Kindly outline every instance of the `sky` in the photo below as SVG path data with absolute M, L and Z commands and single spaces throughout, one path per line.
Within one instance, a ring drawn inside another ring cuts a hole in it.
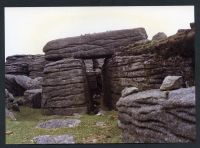
M 49 41 L 56 39 L 69 37 L 82 35 L 90 33 L 95 33 L 108 31 L 115 30 L 136 28 L 140 27 L 144 27 L 147 33 L 149 40 L 154 35 L 159 32 L 164 32 L 168 37 L 176 33 L 178 29 L 186 29 L 190 28 L 190 23 L 194 21 L 194 6 L 128 6 L 126 7 L 19 7 L 5 8 L 5 57 L 12 55 L 19 54 L 44 54 L 42 50 L 45 44 Z

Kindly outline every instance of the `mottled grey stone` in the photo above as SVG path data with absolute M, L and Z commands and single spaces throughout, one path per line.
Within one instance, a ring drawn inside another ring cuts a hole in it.
M 160 85 L 160 90 L 164 90 L 162 91 L 167 90 L 171 90 L 181 88 L 183 84 L 183 80 L 182 76 L 169 76 L 165 77 L 165 78 L 161 86 Z
M 133 93 L 135 93 L 139 91 L 137 87 L 127 87 L 122 90 L 122 95 L 120 96 L 124 97 Z
M 42 92 L 42 89 L 33 89 L 29 90 L 26 90 L 24 93 L 24 103 L 22 104 L 35 108 L 41 108 L 41 103 L 42 97 L 41 99 L 42 95 L 41 96 Z
M 38 124 L 37 127 L 38 128 L 45 128 L 49 129 L 54 128 L 71 128 L 79 125 L 81 121 L 77 119 L 51 119 L 53 120 L 49 120 Z
M 34 143 L 39 144 L 73 144 L 75 143 L 74 138 L 73 136 L 65 134 L 66 135 L 51 136 L 53 135 L 46 135 L 38 136 L 33 138 Z
M 195 87 L 191 87 L 187 88 L 183 88 L 166 92 L 162 91 L 158 89 L 139 92 L 120 99 L 117 103 L 117 108 L 119 112 L 118 117 L 118 125 L 122 130 L 122 136 L 123 142 L 130 143 L 175 143 L 179 142 L 183 143 L 194 142 L 196 139 L 196 128 L 195 105 Z

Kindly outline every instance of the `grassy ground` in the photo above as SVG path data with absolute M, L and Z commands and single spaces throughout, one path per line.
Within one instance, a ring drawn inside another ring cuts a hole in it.
M 17 120 L 18 121 L 11 121 L 10 119 L 6 119 L 6 131 L 11 131 L 11 133 L 7 134 L 6 135 L 6 144 L 33 144 L 32 138 L 36 136 L 43 135 L 55 135 L 70 134 L 74 136 L 76 143 L 92 143 L 96 141 L 95 143 L 121 143 L 121 132 L 119 128 L 117 126 L 117 116 L 115 111 L 111 111 L 107 112 L 104 116 L 89 115 L 83 115 L 79 118 L 81 122 L 78 127 L 69 128 L 47 129 L 45 129 L 35 128 L 38 123 L 50 119 L 63 119 L 72 118 L 73 117 L 66 116 L 45 116 L 41 114 L 41 110 L 39 109 L 34 109 L 26 107 L 22 107 L 20 113 L 15 113 Z M 100 127 L 96 126 L 96 122 L 105 122 L 105 126 L 104 127 Z

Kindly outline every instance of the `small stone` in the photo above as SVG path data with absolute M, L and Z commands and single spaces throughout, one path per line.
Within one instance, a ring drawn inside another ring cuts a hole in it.
M 124 97 L 125 97 L 133 93 L 135 93 L 139 91 L 137 87 L 127 87 L 123 89 L 121 94 L 123 98 Z
M 105 111 L 101 110 L 95 115 L 99 116 L 103 116 L 105 113 Z
M 6 107 L 5 109 L 6 117 L 10 118 L 11 120 L 16 121 L 16 118 L 14 114 L 12 113 L 14 112 L 9 111 Z
M 97 139 L 93 139 L 92 142 L 92 143 L 96 143 L 97 141 Z
M 105 123 L 103 122 L 96 122 L 96 126 L 103 127 L 105 126 Z
M 6 131 L 6 135 L 10 135 L 13 134 L 13 131 Z
M 169 76 L 165 77 L 165 78 L 160 88 L 160 90 L 164 91 L 168 90 L 172 90 L 177 89 L 182 87 L 183 83 L 183 81 L 182 76 Z
M 81 118 L 83 116 L 78 113 L 75 113 L 72 115 L 76 118 Z

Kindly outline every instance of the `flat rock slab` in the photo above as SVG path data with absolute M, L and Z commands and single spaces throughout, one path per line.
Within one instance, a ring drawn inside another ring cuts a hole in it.
M 45 128 L 49 129 L 54 128 L 62 128 L 66 127 L 69 128 L 74 127 L 79 125 L 81 121 L 77 119 L 52 119 L 47 121 L 37 124 L 39 125 L 35 126 L 38 128 Z
M 38 136 L 33 138 L 34 143 L 39 144 L 73 144 L 75 143 L 74 138 L 73 136 L 69 135 L 65 134 L 67 135 L 60 135 L 56 136 L 46 135 Z

